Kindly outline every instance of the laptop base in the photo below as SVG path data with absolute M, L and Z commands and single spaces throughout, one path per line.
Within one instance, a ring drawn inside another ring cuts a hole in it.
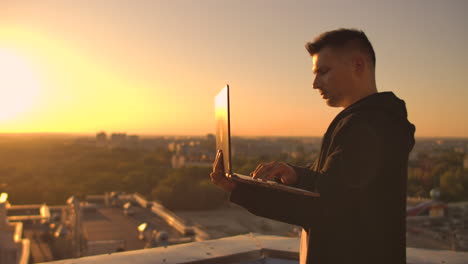
M 229 178 L 234 181 L 255 185 L 262 186 L 267 188 L 274 189 L 291 193 L 312 197 L 320 197 L 319 193 L 309 191 L 302 189 L 297 188 L 286 185 L 273 181 L 265 181 L 261 179 L 255 179 L 250 176 L 235 173 L 233 174 L 228 174 L 228 178 Z

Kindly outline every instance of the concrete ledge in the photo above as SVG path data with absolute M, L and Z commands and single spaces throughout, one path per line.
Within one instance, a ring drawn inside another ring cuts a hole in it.
M 407 248 L 407 264 L 439 264 L 443 263 L 448 264 L 464 264 L 468 263 L 468 252 L 460 252 L 444 250 L 433 250 L 414 248 Z
M 299 238 L 294 238 L 274 236 L 268 236 L 257 234 L 246 234 L 237 236 L 199 242 L 149 249 L 131 251 L 74 259 L 58 261 L 48 263 L 63 264 L 74 264 L 105 263 L 122 264 L 126 263 L 139 264 L 159 263 L 172 264 L 181 263 L 202 264 L 227 263 L 225 264 L 253 261 L 269 257 L 293 261 L 297 261 L 299 256 Z M 460 252 L 440 250 L 432 250 L 411 248 L 407 248 L 407 264 L 438 264 L 442 263 L 451 264 L 467 264 L 468 252 Z
M 61 264 L 107 263 L 119 264 L 128 263 L 136 264 L 151 263 L 164 263 L 168 264 L 185 263 L 237 263 L 240 261 L 252 261 L 268 257 L 278 257 L 295 260 L 298 259 L 299 242 L 298 238 L 293 238 L 273 236 L 266 236 L 254 234 L 247 234 L 219 239 L 171 246 L 167 247 L 132 251 L 83 258 L 58 261 L 51 263 Z

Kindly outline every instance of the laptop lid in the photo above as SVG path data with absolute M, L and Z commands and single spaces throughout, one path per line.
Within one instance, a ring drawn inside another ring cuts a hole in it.
M 223 158 L 225 171 L 227 175 L 232 175 L 231 160 L 230 123 L 229 102 L 229 85 L 227 84 L 218 94 L 215 98 L 215 109 L 216 131 L 216 149 L 221 149 L 223 153 Z
M 234 180 L 249 184 L 259 185 L 264 187 L 301 195 L 312 197 L 319 197 L 320 194 L 285 185 L 272 181 L 265 181 L 258 179 L 253 179 L 249 176 L 232 173 L 231 158 L 230 126 L 229 99 L 229 85 L 226 85 L 218 94 L 215 98 L 215 109 L 216 131 L 216 148 L 222 150 L 223 154 L 223 160 L 226 176 Z

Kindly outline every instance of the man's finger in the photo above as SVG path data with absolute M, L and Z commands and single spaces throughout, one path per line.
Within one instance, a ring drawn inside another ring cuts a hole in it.
M 216 171 L 216 166 L 218 162 L 220 153 L 220 151 L 218 150 L 215 156 L 215 159 L 213 163 L 213 167 L 212 170 L 213 172 Z
M 252 173 L 251 171 L 251 176 L 253 176 L 253 178 L 256 178 L 256 176 L 259 170 L 261 170 L 261 169 L 264 165 L 262 162 L 261 165 L 260 163 Z
M 210 175 L 211 181 L 216 184 L 217 183 L 221 180 L 222 177 L 220 177 L 220 174 L 215 172 L 211 172 Z
M 220 149 L 217 154 L 216 161 L 215 159 L 214 167 L 213 171 L 220 172 L 224 172 L 224 168 L 223 155 Z
M 268 167 L 267 166 L 269 165 L 261 164 L 262 165 L 256 168 L 252 176 L 254 179 L 261 178 L 263 175 L 265 171 Z
M 214 184 L 216 181 L 215 173 L 213 172 L 211 172 L 210 175 L 211 180 Z
M 278 177 L 280 177 L 282 173 L 282 169 L 277 165 L 279 164 L 276 164 L 269 169 L 269 170 L 264 172 L 264 177 L 261 178 L 265 181 L 269 181 L 273 180 Z
M 277 166 L 277 162 L 269 162 L 271 163 L 263 164 L 262 164 L 263 166 L 254 172 L 253 178 L 262 178 L 266 177 L 269 173 L 269 171 Z
M 261 174 L 265 172 L 266 171 L 270 170 L 271 168 L 275 166 L 276 162 L 272 161 L 274 162 L 264 163 L 263 165 L 258 172 L 259 173 Z
M 257 167 L 252 174 L 253 179 L 254 178 L 258 178 L 258 176 L 262 174 L 260 173 L 264 170 L 265 164 L 261 163 L 263 164 L 261 164 L 258 166 Z

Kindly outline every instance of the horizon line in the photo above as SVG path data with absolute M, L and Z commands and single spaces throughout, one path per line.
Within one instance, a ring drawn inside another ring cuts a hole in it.
M 34 136 L 34 135 L 38 136 L 42 135 L 53 136 L 97 136 L 95 135 L 101 132 L 104 132 L 109 135 L 116 133 L 121 133 L 129 135 L 134 135 L 146 137 L 201 137 L 206 136 L 210 134 L 214 135 L 214 133 L 194 134 L 169 134 L 147 133 L 139 133 L 117 132 L 112 132 L 100 131 L 95 133 L 63 132 L 0 132 L 0 136 L 28 135 Z M 324 136 L 310 135 L 296 135 L 292 136 L 288 135 L 268 135 L 246 134 L 233 134 L 232 137 L 276 137 L 278 138 L 282 137 L 299 138 L 321 138 Z M 415 138 L 424 139 L 464 139 L 468 140 L 468 136 L 415 136 Z

